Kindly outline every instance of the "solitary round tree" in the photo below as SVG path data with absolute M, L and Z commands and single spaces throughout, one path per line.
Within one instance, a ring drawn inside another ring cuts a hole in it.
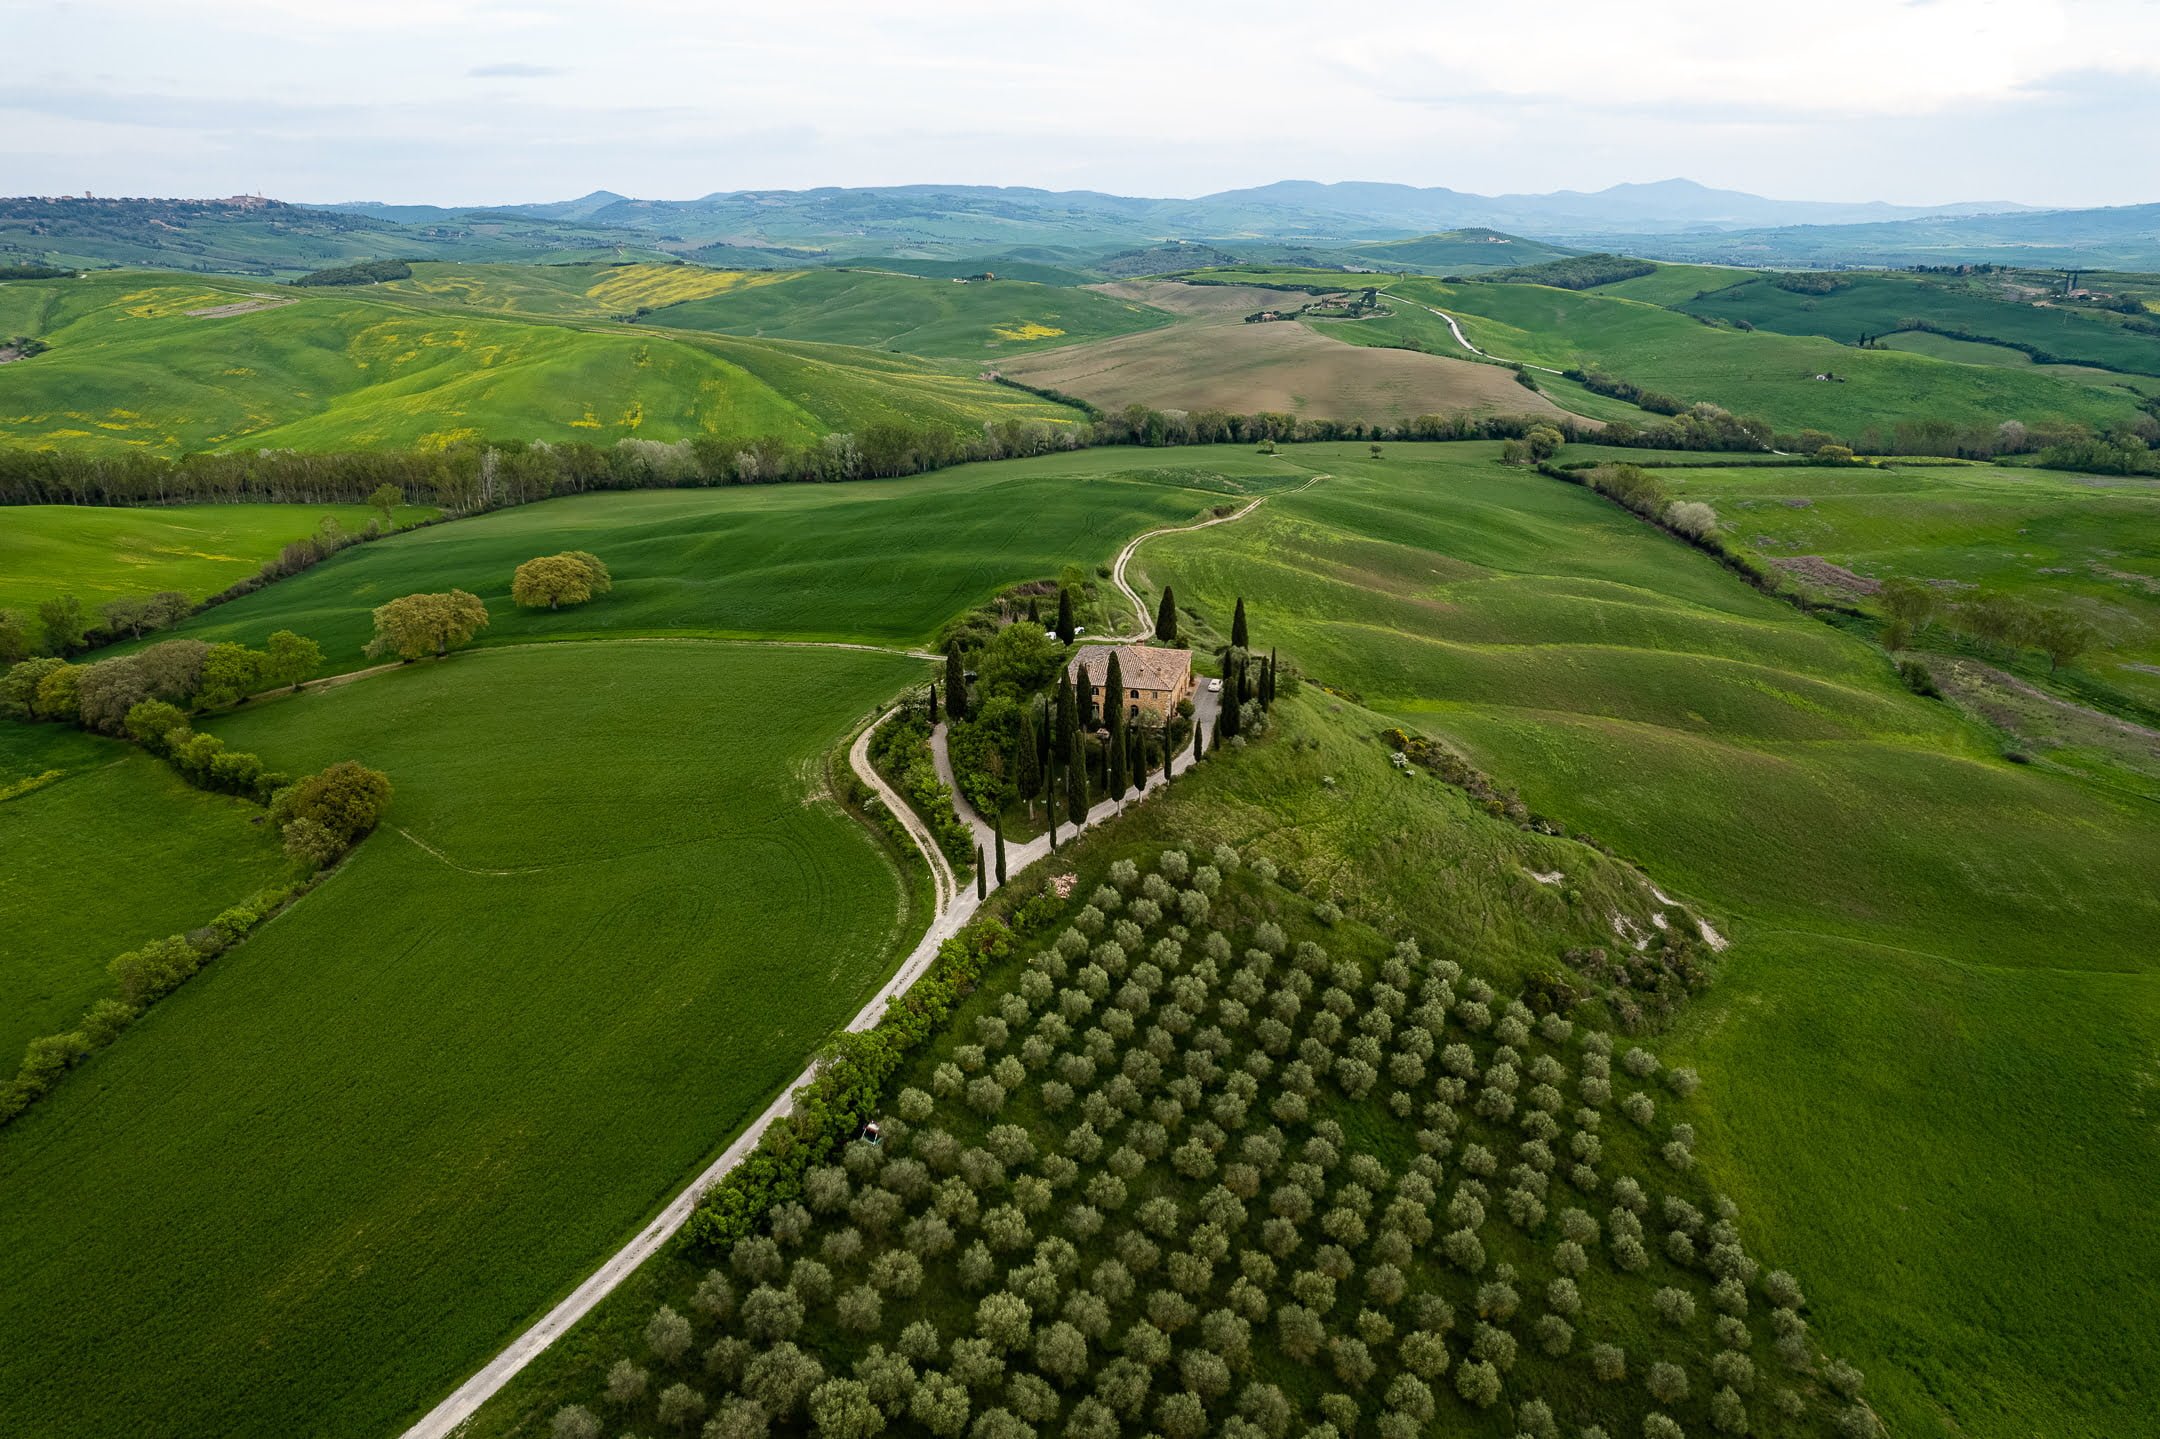
M 588 552 L 572 551 L 532 559 L 518 566 L 513 577 L 512 598 L 520 607 L 556 609 L 563 605 L 579 605 L 612 590 L 612 577 L 605 564 Z

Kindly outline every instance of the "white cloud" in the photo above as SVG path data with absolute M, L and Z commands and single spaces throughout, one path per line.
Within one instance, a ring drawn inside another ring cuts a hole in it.
M 1043 8 L 982 0 L 842 1 L 796 11 L 734 0 L 378 0 L 349 7 L 289 0 L 15 0 L 11 22 L 19 73 L 50 153 L 9 148 L 28 188 L 220 191 L 275 180 L 286 194 L 484 202 L 605 187 L 672 196 L 720 188 L 952 180 L 1191 193 L 1285 177 L 1387 179 L 1488 190 L 1586 187 L 1686 173 L 1710 183 L 1822 198 L 2132 200 L 2160 164 L 2160 7 L 2129 0 L 1814 0 L 1804 8 L 1696 0 L 1547 0 L 1532 9 L 1448 0 L 1372 25 L 1343 26 L 1287 0 Z M 153 155 L 115 140 L 114 124 L 174 131 Z

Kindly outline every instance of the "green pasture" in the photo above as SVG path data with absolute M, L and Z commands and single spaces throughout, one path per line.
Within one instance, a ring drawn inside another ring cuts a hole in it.
M 1146 305 L 1115 299 L 1087 289 L 1003 279 L 986 282 L 894 274 L 869 269 L 807 271 L 654 310 L 647 324 L 752 337 L 844 344 L 966 361 L 1086 342 L 1165 326 L 1171 317 Z
M 2100 424 L 2137 417 L 2135 397 L 2113 386 L 2092 386 L 2038 369 L 1951 367 L 1925 356 L 1855 348 L 1818 337 L 1720 329 L 1654 304 L 1530 285 L 1468 283 L 1454 286 L 1412 277 L 1389 284 L 1391 299 L 1423 302 L 1454 314 L 1471 342 L 1496 357 L 1559 368 L 1593 368 L 1687 402 L 1709 401 L 1743 416 L 1760 417 L 1786 433 L 1810 427 L 1858 439 L 1872 429 L 1888 436 L 1900 422 L 1937 418 L 1966 426 L 2011 420 Z M 1422 316 L 1362 322 L 1381 332 L 1400 326 L 1423 339 L 1431 329 Z
M 2132 330 L 2114 313 L 2006 294 L 2001 285 L 1984 278 L 1879 273 L 1836 276 L 1827 294 L 1786 289 L 1775 275 L 1755 278 L 1680 304 L 1685 312 L 1728 321 L 1745 321 L 1761 330 L 1828 337 L 1850 345 L 1864 335 L 1885 335 L 1924 323 L 1967 336 L 2030 345 L 2060 360 L 2160 376 L 2160 335 Z
M 1019 581 L 1057 576 L 1065 566 L 1105 564 L 1130 535 L 1305 480 L 1296 453 L 1277 458 L 1229 449 L 1154 467 L 1115 450 L 1071 453 L 895 480 L 596 494 L 556 499 L 414 532 L 342 553 L 306 573 L 192 619 L 178 632 L 210 639 L 245 638 L 257 644 L 276 628 L 295 628 L 323 645 L 328 672 L 361 667 L 373 607 L 405 593 L 462 587 L 484 598 L 493 615 L 483 643 L 671 632 L 926 646 L 947 621 Z M 512 572 L 524 559 L 567 548 L 598 554 L 614 573 L 614 593 L 573 611 L 520 611 L 508 599 Z
M 1140 555 L 1148 576 L 1213 615 L 1244 595 L 1257 630 L 1313 675 L 1454 741 L 1538 808 L 1640 860 L 1659 886 L 1734 919 L 1725 977 L 1687 1011 L 1669 1051 L 1699 1066 L 1724 1096 L 1720 1134 L 1762 1128 L 1714 1166 L 1752 1215 L 1749 1233 L 1815 1279 L 1820 1334 L 1875 1375 L 1869 1392 L 1895 1431 L 2022 1435 L 2070 1423 L 2098 1431 L 2133 1427 L 2152 1404 L 2159 1314 L 2121 1278 L 2160 1265 L 2160 1239 L 2142 1221 L 2142 1181 L 2160 1155 L 2143 1097 L 2160 1011 L 2147 936 L 2160 921 L 2160 815 L 2077 780 L 2004 763 L 1989 736 L 1903 689 L 1879 650 L 1744 587 L 1712 561 L 1584 490 L 1495 464 L 1492 446 L 1394 447 L 1377 463 L 1350 445 L 1302 452 L 1335 478 L 1272 502 L 1248 522 L 1155 542 Z
M 1593 287 L 1591 293 L 1675 308 L 1701 294 L 1713 292 L 1750 279 L 1756 271 L 1719 266 L 1658 263 L 1655 273 Z
M 75 593 L 92 616 L 107 601 L 174 590 L 199 601 L 256 572 L 287 544 L 311 537 L 331 522 L 348 533 L 361 530 L 380 514 L 362 505 L 202 504 L 149 508 L 48 505 L 8 507 L 0 518 L 0 607 L 30 617 L 38 603 L 57 594 Z M 435 509 L 400 506 L 392 512 L 392 525 L 405 526 L 436 515 Z
M 2111 686 L 2160 706 L 2160 480 L 2081 476 L 2028 468 L 1893 465 L 1880 468 L 1685 468 L 1659 472 L 1675 497 L 1706 501 L 1716 508 L 1732 544 L 1764 559 L 1818 555 L 1869 579 L 1909 578 L 1938 584 L 1945 604 L 1982 589 L 2015 595 L 2037 604 L 2074 608 L 2099 630 L 2102 642 L 2076 665 Z M 1874 608 L 1865 595 L 1836 594 L 1840 602 Z
M 499 438 L 607 444 L 626 438 L 813 441 L 826 433 L 897 419 L 973 431 L 991 419 L 1073 419 L 1073 412 L 1014 390 L 898 356 L 827 346 L 789 346 L 643 330 L 598 319 L 524 318 L 400 297 L 388 286 L 298 291 L 218 279 L 123 272 L 86 280 L 8 286 L 5 304 L 38 314 L 26 331 L 50 343 L 48 352 L 0 370 L 0 438 L 20 443 L 173 453 L 247 447 L 314 449 L 420 448 Z M 608 303 L 624 304 L 712 272 L 644 265 Z M 252 303 L 267 306 L 223 315 L 190 313 Z
M 0 1423 L 15 1433 L 271 1436 L 393 1434 L 586 1273 L 736 1133 L 875 988 L 919 925 L 896 871 L 867 831 L 823 792 L 823 755 L 924 666 L 885 655 L 682 641 L 531 648 L 418 666 L 329 691 L 269 702 L 217 725 L 222 737 L 295 771 L 354 756 L 390 773 L 398 790 L 386 824 L 322 887 L 187 985 L 0 1138 Z
M 131 746 L 55 726 L 0 721 L 0 912 L 0 1063 L 10 1075 L 29 1039 L 70 1029 L 87 1005 L 115 992 L 105 967 L 115 954 L 205 924 L 221 910 L 287 878 L 287 861 L 252 804 L 192 789 L 170 768 Z

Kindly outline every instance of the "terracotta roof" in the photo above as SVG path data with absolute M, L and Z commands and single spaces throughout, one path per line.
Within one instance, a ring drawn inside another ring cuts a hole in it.
M 1069 666 L 1069 677 L 1076 679 L 1083 666 L 1092 685 L 1099 689 L 1106 683 L 1110 655 L 1114 652 L 1118 658 L 1122 679 L 1126 687 L 1144 690 L 1174 691 L 1189 681 L 1193 654 L 1188 649 L 1130 645 L 1085 645 L 1080 647 Z

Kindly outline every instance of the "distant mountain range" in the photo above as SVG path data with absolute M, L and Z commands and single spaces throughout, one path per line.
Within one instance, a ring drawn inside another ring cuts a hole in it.
M 1012 187 L 912 185 L 887 187 L 718 192 L 687 201 L 642 200 L 603 190 L 569 201 L 490 207 L 504 214 L 644 230 L 788 242 L 886 229 L 918 240 L 953 223 L 1034 228 L 1058 233 L 1114 231 L 1148 239 L 1261 239 L 1273 241 L 1401 239 L 1436 230 L 1489 228 L 1558 240 L 1594 233 L 1670 233 L 2026 212 L 2033 208 L 2004 200 L 1926 207 L 1775 200 L 1675 179 L 1648 184 L 1620 184 L 1601 191 L 1490 196 L 1388 183 L 1287 181 L 1188 199 L 1137 198 L 1090 191 L 1051 191 Z M 408 223 L 437 223 L 466 211 L 362 202 L 321 207 Z
M 1217 262 L 1338 263 L 1350 268 L 1481 269 L 1521 263 L 1527 254 L 1612 250 L 1653 258 L 1770 266 L 1889 265 L 1991 261 L 2032 265 L 2160 269 L 2160 205 L 2046 211 L 2004 200 L 1927 207 L 1778 200 L 1677 179 L 1598 190 L 1490 196 L 1386 183 L 1288 181 L 1183 200 L 1013 187 L 923 185 L 719 192 L 688 200 L 640 199 L 605 190 L 562 201 L 470 208 L 351 203 L 302 207 L 248 196 L 227 201 L 0 199 L 0 263 L 131 264 L 281 274 L 359 258 L 540 260 L 592 255 L 671 256 L 724 266 L 779 267 L 869 260 L 990 261 L 1060 267 L 1081 276 L 1132 272 L 1190 249 Z

